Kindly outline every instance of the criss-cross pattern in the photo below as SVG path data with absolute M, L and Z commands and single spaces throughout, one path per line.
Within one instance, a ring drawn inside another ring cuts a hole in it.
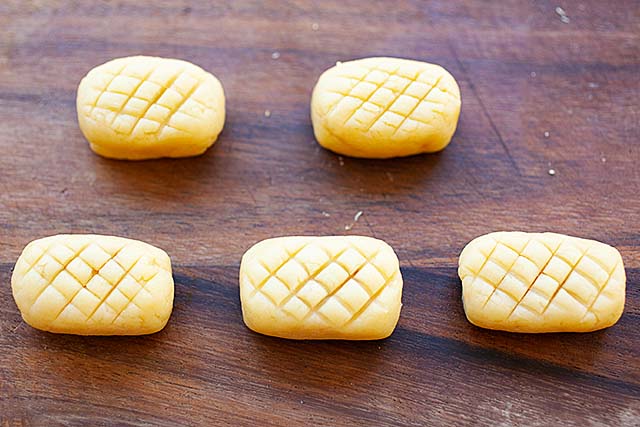
M 472 276 L 468 286 L 474 288 L 491 287 L 482 307 L 487 309 L 498 304 L 506 310 L 505 319 L 516 316 L 519 310 L 527 310 L 531 315 L 541 317 L 551 308 L 562 311 L 571 306 L 580 320 L 592 315 L 597 321 L 598 313 L 592 309 L 610 282 L 619 264 L 607 265 L 593 253 L 591 247 L 579 247 L 573 244 L 571 238 L 561 239 L 553 242 L 534 236 L 517 247 L 505 240 L 493 239 L 490 245 L 476 249 L 484 256 L 484 261 L 479 268 L 473 270 L 467 266 L 462 276 L 463 281 L 468 275 Z
M 212 108 L 197 90 L 203 83 L 203 79 L 187 67 L 177 67 L 171 70 L 163 69 L 154 61 L 136 61 L 114 68 L 97 68 L 92 77 L 94 84 L 91 89 L 92 95 L 87 98 L 84 111 L 89 118 L 96 120 L 101 117 L 114 131 L 125 136 L 139 133 L 161 136 L 165 130 L 172 130 L 190 134 L 190 129 L 180 120 L 172 120 L 178 113 L 196 121 L 203 120 L 190 112 L 192 105 L 203 111 Z
M 395 280 L 400 271 L 386 271 L 385 267 L 377 262 L 377 258 L 381 251 L 381 247 L 365 250 L 356 244 L 348 243 L 341 246 L 324 245 L 315 241 L 306 241 L 293 248 L 280 247 L 280 253 L 274 253 L 265 260 L 251 260 L 255 265 L 248 266 L 248 278 L 253 289 L 248 298 L 263 297 L 272 305 L 274 309 L 303 322 L 315 315 L 328 325 L 334 327 L 343 327 L 354 321 L 373 304 L 377 304 L 383 312 L 388 309 L 378 297 L 388 285 Z
M 400 65 L 393 69 L 385 69 L 371 64 L 364 72 L 361 68 L 348 68 L 344 70 L 335 79 L 344 81 L 339 87 L 350 87 L 345 91 L 328 90 L 333 94 L 340 95 L 329 108 L 326 117 L 330 118 L 334 115 L 338 115 L 343 126 L 352 126 L 365 133 L 375 128 L 383 121 L 385 129 L 390 128 L 394 134 L 413 121 L 425 125 L 431 125 L 420 106 L 426 106 L 429 113 L 442 114 L 438 106 L 442 102 L 429 96 L 437 90 L 448 96 L 455 96 L 438 86 L 444 75 L 435 75 L 431 69 L 410 70 Z
M 32 244 L 21 257 L 16 268 L 20 268 L 20 273 L 15 282 L 25 288 L 36 286 L 38 289 L 26 289 L 31 296 L 24 302 L 33 308 L 43 304 L 51 305 L 53 301 L 59 301 L 55 307 L 56 314 L 50 317 L 49 323 L 54 326 L 57 320 L 68 313 L 79 323 L 88 323 L 103 305 L 108 306 L 108 310 L 101 310 L 101 321 L 113 324 L 129 306 L 134 306 L 142 313 L 146 312 L 139 304 L 146 299 L 154 298 L 154 290 L 145 287 L 161 271 L 171 272 L 137 246 L 135 242 L 127 243 L 123 240 L 115 244 L 112 240 L 108 246 L 103 248 L 98 239 L 80 238 L 71 239 L 61 236 L 56 238 L 51 238 Z M 105 319 L 105 314 L 111 317 Z

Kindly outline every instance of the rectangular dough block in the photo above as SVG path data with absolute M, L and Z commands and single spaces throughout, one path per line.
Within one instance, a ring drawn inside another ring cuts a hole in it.
M 182 157 L 200 155 L 215 142 L 224 125 L 225 115 L 225 98 L 222 86 L 217 78 L 194 64 L 181 60 L 143 56 L 134 56 L 114 59 L 91 70 L 80 82 L 77 94 L 77 111 L 79 124 L 93 151 L 102 156 L 119 159 L 137 160 L 164 157 Z
M 172 311 L 174 290 L 170 259 L 164 251 L 143 242 L 112 236 L 88 235 L 57 235 L 36 240 L 27 245 L 16 263 L 11 280 L 13 296 L 25 322 L 35 328 L 51 332 L 84 335 L 138 335 L 154 333 L 164 328 Z
M 467 319 L 475 325 L 485 328 L 515 332 L 541 333 L 546 332 L 587 332 L 605 328 L 615 324 L 622 314 L 624 308 L 626 279 L 623 262 L 620 253 L 614 248 L 601 242 L 552 233 L 496 232 L 477 237 L 465 247 L 459 258 L 459 275 L 462 281 L 463 302 Z
M 313 91 L 311 103 L 311 116 L 314 133 L 319 144 L 332 151 L 348 156 L 368 158 L 389 158 L 442 150 L 448 145 L 456 129 L 461 107 L 460 90 L 454 77 L 441 66 L 424 62 L 398 58 L 382 57 L 371 57 L 340 63 L 322 73 Z
M 397 323 L 401 307 L 402 280 L 398 259 L 392 248 L 383 241 L 367 237 L 353 236 L 299 237 L 271 238 L 258 243 L 246 252 L 242 259 L 240 271 L 240 293 L 244 321 L 249 328 L 258 333 L 285 338 L 298 339 L 333 339 L 370 340 L 386 338 L 392 333 Z

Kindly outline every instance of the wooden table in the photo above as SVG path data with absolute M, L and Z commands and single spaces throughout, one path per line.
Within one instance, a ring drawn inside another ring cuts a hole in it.
M 636 1 L 562 1 L 568 22 L 563 22 L 554 2 L 350 1 L 231 1 L 205 6 L 204 2 L 142 1 L 3 1 L 0 5 L 0 389 L 0 425 L 509 425 L 640 426 L 640 102 L 640 4 Z M 397 249 L 405 282 L 404 305 L 397 330 L 389 339 L 378 342 L 297 342 L 258 336 L 242 324 L 237 282 L 240 257 L 252 244 L 266 237 L 297 234 L 364 234 L 384 239 Z M 518 335 L 481 330 L 465 321 L 456 269 L 458 253 L 471 238 L 494 230 L 555 231 L 605 241 L 622 251 L 628 278 L 626 311 L 619 323 L 608 330 L 587 334 Z M 176 286 L 175 310 L 166 329 L 152 336 L 99 338 L 57 335 L 36 331 L 22 322 L 9 288 L 11 269 L 22 248 L 32 239 L 64 232 L 113 234 L 147 241 L 168 251 L 173 260 Z M 75 108 L 76 84 L 90 68 L 112 58 L 140 53 L 188 59 L 215 73 L 225 85 L 228 116 L 223 134 L 213 148 L 199 158 L 138 162 L 110 161 L 92 154 L 78 129 Z M 375 55 L 403 56 L 442 64 L 458 79 L 464 101 L 459 127 L 451 145 L 440 154 L 385 161 L 345 159 L 321 149 L 314 141 L 309 118 L 309 94 L 319 74 L 339 60 Z M 359 210 L 364 213 L 350 231 L 344 231 Z

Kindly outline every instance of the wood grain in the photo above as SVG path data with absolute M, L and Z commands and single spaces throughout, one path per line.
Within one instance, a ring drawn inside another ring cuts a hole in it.
M 212 3 L 177 1 L 7 1 L 0 2 L 0 284 L 0 425 L 501 425 L 640 426 L 640 224 L 640 145 L 640 3 L 633 1 L 563 1 L 570 23 L 562 23 L 553 2 L 396 1 L 241 1 Z M 240 257 L 255 241 L 282 234 L 368 234 L 388 241 L 398 252 L 405 281 L 404 306 L 396 333 L 382 342 L 294 342 L 259 336 L 246 329 L 241 320 L 237 280 Z M 554 231 L 604 241 L 620 249 L 628 272 L 627 305 L 621 321 L 609 330 L 587 334 L 518 335 L 480 330 L 465 321 L 456 269 L 458 252 L 472 237 L 495 230 Z M 9 289 L 11 269 L 22 248 L 35 238 L 65 232 L 105 233 L 140 239 L 167 250 L 175 264 L 176 308 L 167 328 L 154 336 L 131 338 L 94 338 L 44 334 L 23 324 Z M 106 160 L 92 154 L 77 127 L 74 92 L 81 77 L 94 66 L 112 58 L 140 53 L 188 59 L 219 76 L 228 98 L 226 127 L 216 145 L 200 158 L 132 163 Z M 459 127 L 451 145 L 440 154 L 385 161 L 342 159 L 315 144 L 309 120 L 309 97 L 317 76 L 337 61 L 373 55 L 403 56 L 443 64 L 459 81 L 464 102 Z M 358 210 L 364 213 L 351 231 L 344 231 Z

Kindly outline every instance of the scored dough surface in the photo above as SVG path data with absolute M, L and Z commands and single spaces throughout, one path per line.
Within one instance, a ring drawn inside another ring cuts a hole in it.
M 137 335 L 157 332 L 165 326 L 172 311 L 174 290 L 170 259 L 164 251 L 146 243 L 118 237 L 93 235 L 57 235 L 32 241 L 24 249 L 17 262 L 11 279 L 13 296 L 25 322 L 35 328 L 53 332 L 86 335 Z
M 196 65 L 180 60 L 154 57 L 136 56 L 115 59 L 92 69 L 80 82 L 77 97 L 77 110 L 80 127 L 95 152 L 106 157 L 135 160 L 163 157 L 183 157 L 201 154 L 214 143 L 223 127 L 225 118 L 225 101 L 223 89 L 217 78 Z
M 418 61 L 395 58 L 367 58 L 338 64 L 323 73 L 314 88 L 311 104 L 311 114 L 315 136 L 320 145 L 337 153 L 355 157 L 376 158 L 387 158 L 439 151 L 449 143 L 457 125 L 461 104 L 459 88 L 454 78 L 441 66 Z
M 243 256 L 240 273 L 240 291 L 244 321 L 249 328 L 260 333 L 286 338 L 303 339 L 341 339 L 364 340 L 385 338 L 392 333 L 397 323 L 401 306 L 402 279 L 397 258 L 392 248 L 384 242 L 373 238 L 356 236 L 301 237 L 295 236 L 269 239 L 256 244 Z
M 470 322 L 480 327 L 517 332 L 586 332 L 605 328 L 615 324 L 620 317 L 624 307 L 626 279 L 622 258 L 615 248 L 600 242 L 552 233 L 496 232 L 476 238 L 465 247 L 460 256 L 458 272 L 462 282 L 465 313 Z

